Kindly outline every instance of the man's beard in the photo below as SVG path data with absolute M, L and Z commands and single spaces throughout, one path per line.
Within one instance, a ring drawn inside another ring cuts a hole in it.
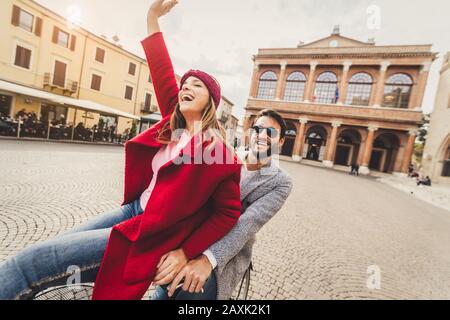
M 276 146 L 269 143 L 268 146 L 267 150 L 262 151 L 254 150 L 257 148 L 251 148 L 251 151 L 255 158 L 259 161 L 263 161 L 268 159 L 271 158 L 274 153 L 275 150 L 278 149 Z M 256 142 L 256 146 L 258 146 L 257 144 Z

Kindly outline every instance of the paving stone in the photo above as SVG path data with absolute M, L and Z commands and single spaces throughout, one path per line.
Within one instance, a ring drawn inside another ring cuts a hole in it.
M 259 232 L 254 250 L 254 268 L 249 299 L 450 299 L 450 216 L 448 212 L 370 178 L 356 177 L 340 172 L 283 161 L 281 166 L 290 173 L 294 181 L 293 193 L 281 211 Z M 119 207 L 123 196 L 123 148 L 10 141 L 0 141 L 0 262 L 33 243 L 47 239 L 91 218 Z M 367 289 L 368 268 L 375 265 L 381 269 L 381 290 Z

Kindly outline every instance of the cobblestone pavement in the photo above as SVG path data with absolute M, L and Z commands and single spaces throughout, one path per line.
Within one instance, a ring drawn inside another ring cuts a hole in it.
M 390 175 L 378 179 L 378 181 L 382 182 L 402 191 L 412 195 L 419 199 L 449 211 L 450 214 L 450 186 L 442 184 L 433 183 L 431 187 L 427 186 L 417 186 L 417 179 L 402 176 L 398 176 Z
M 433 206 L 370 178 L 350 176 L 344 173 L 282 161 L 282 166 L 291 174 L 295 182 L 293 193 L 284 207 L 274 219 L 260 231 L 254 253 L 254 267 L 249 298 L 256 299 L 450 299 L 450 212 Z M 0 140 L 0 261 L 28 245 L 55 235 L 94 216 L 117 208 L 122 201 L 124 156 L 122 147 L 73 145 Z M 367 289 L 368 266 L 377 265 L 381 271 L 381 290 Z

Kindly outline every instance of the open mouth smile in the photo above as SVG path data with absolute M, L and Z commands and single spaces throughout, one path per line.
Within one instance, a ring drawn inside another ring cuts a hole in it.
M 193 96 L 189 94 L 183 94 L 181 97 L 181 101 L 186 102 L 191 102 L 195 99 L 194 96 Z

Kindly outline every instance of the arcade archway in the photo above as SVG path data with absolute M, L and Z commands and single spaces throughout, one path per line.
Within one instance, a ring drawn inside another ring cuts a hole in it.
M 285 142 L 282 148 L 281 155 L 286 156 L 292 157 L 296 138 L 297 136 L 297 129 L 294 123 L 287 121 L 286 123 L 287 129 L 286 131 Z
M 327 138 L 327 132 L 325 128 L 321 125 L 317 125 L 310 128 L 307 132 L 306 139 L 304 149 L 306 153 L 303 157 L 308 160 L 318 161 L 322 161 L 324 158 L 326 146 Z
M 361 135 L 357 130 L 353 129 L 346 129 L 341 132 L 338 139 L 335 158 L 334 163 L 337 165 L 349 166 L 353 164 L 357 164 L 360 149 L 361 141 Z
M 450 177 L 450 135 L 446 140 L 441 151 L 441 156 L 439 157 L 442 162 L 442 171 L 438 173 L 443 177 Z
M 374 142 L 372 154 L 369 166 L 370 169 L 377 171 L 389 173 L 393 172 L 400 145 L 399 138 L 395 134 L 389 133 L 385 133 L 379 135 Z

